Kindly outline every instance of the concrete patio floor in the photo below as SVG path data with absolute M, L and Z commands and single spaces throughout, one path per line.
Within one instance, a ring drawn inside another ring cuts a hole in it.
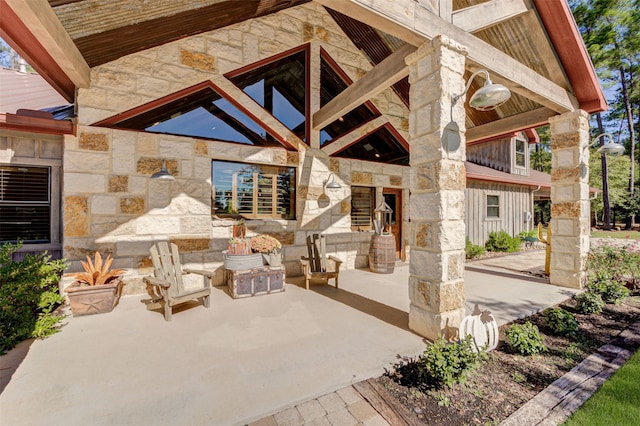
M 340 277 L 340 289 L 316 284 L 309 292 L 302 287 L 300 278 L 287 279 L 286 292 L 233 301 L 223 287 L 214 287 L 210 310 L 194 304 L 174 312 L 173 322 L 165 322 L 161 313 L 147 311 L 138 296 L 125 297 L 111 314 L 68 318 L 61 332 L 45 340 L 24 343 L 0 359 L 0 423 L 15 425 L 165 425 L 228 425 L 245 424 L 368 378 L 379 375 L 396 361 L 398 355 L 415 356 L 424 351 L 425 341 L 407 328 L 409 300 L 407 286 L 408 264 L 397 264 L 395 274 L 382 275 L 360 270 L 344 271 Z M 501 324 L 525 316 L 570 298 L 574 291 L 546 284 L 543 280 L 517 272 L 518 264 L 536 270 L 544 260 L 544 251 L 533 251 L 502 258 L 501 265 L 469 262 L 465 276 L 468 308 L 476 303 L 489 308 Z

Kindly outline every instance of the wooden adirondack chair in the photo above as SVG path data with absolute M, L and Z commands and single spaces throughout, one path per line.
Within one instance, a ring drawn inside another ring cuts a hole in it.
M 338 288 L 339 271 L 342 261 L 336 257 L 326 255 L 326 243 L 324 235 L 313 234 L 312 236 L 307 236 L 307 245 L 309 256 L 301 258 L 302 270 L 305 277 L 305 283 L 306 289 L 309 289 L 310 279 L 322 279 L 327 281 L 332 278 L 335 280 L 335 287 Z
M 181 266 L 179 254 L 176 244 L 164 242 L 159 242 L 151 247 L 150 251 L 154 267 L 154 277 L 147 277 L 143 278 L 153 299 L 147 305 L 147 310 L 153 310 L 164 306 L 164 316 L 166 321 L 172 321 L 172 307 L 187 301 L 201 298 L 204 305 L 207 309 L 210 305 L 210 295 L 211 291 L 210 280 L 215 273 L 210 271 L 206 271 L 183 268 Z M 204 287 L 185 291 L 182 276 L 187 272 L 203 275 Z

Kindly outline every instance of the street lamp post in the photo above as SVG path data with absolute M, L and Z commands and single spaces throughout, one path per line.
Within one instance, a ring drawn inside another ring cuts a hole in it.
M 604 218 L 604 230 L 611 230 L 611 212 L 609 200 L 608 175 L 608 169 L 606 157 L 608 155 L 618 155 L 624 153 L 624 146 L 614 142 L 611 134 L 607 133 L 602 133 L 594 138 L 592 141 L 591 146 L 597 145 L 599 140 L 605 136 L 608 136 L 610 141 L 609 143 L 603 140 L 602 145 L 598 148 L 597 152 L 601 154 L 603 198 Z

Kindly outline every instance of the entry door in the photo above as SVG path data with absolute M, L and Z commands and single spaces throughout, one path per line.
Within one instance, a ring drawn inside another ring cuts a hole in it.
M 383 196 L 385 201 L 393 211 L 391 219 L 391 233 L 395 236 L 396 246 L 396 258 L 403 260 L 401 241 L 402 241 L 402 189 L 383 188 Z

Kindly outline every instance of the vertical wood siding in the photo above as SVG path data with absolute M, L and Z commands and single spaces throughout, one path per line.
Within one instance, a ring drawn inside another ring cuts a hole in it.
M 525 213 L 530 211 L 533 215 L 533 198 L 530 187 L 497 183 L 474 181 L 467 181 L 466 198 L 465 204 L 466 237 L 474 244 L 484 246 L 490 232 L 497 232 L 503 230 L 514 237 L 521 232 L 532 228 L 533 224 L 532 220 L 525 222 Z M 487 195 L 498 195 L 500 199 L 500 218 L 487 218 L 486 211 L 486 201 Z
M 488 167 L 511 174 L 529 176 L 529 155 L 528 144 L 524 136 L 521 133 L 518 137 L 503 138 L 492 141 L 467 146 L 467 160 L 473 163 Z M 516 149 L 515 151 L 516 140 L 524 140 L 526 144 L 525 155 L 525 161 L 526 167 L 516 166 Z
M 511 172 L 512 150 L 511 143 L 509 143 L 510 138 L 508 138 L 467 146 L 467 160 L 473 163 L 492 168 L 493 169 L 509 173 Z

